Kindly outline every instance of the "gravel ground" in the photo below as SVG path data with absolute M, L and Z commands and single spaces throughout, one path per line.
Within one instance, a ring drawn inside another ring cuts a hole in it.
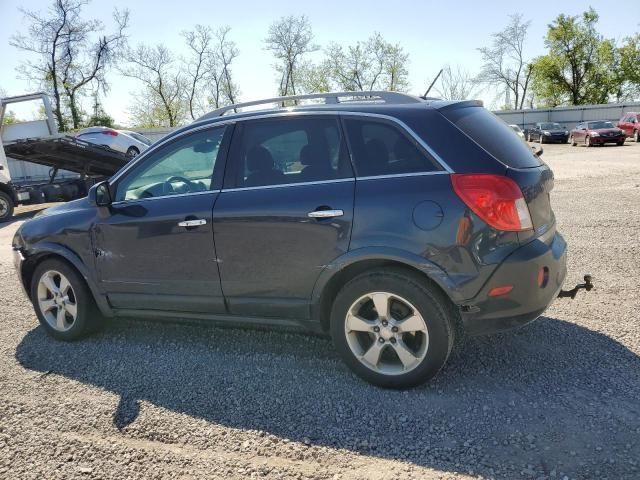
M 406 392 L 386 391 L 364 384 L 342 365 L 327 339 L 288 333 L 237 330 L 136 321 L 117 321 L 95 337 L 72 344 L 57 343 L 45 336 L 18 285 L 11 263 L 10 238 L 22 219 L 0 228 L 0 422 L 0 478 L 272 478 L 357 479 L 425 478 L 640 479 L 640 290 L 636 276 L 640 270 L 640 145 L 629 143 L 624 147 L 585 148 L 546 144 L 544 158 L 555 170 L 557 181 L 552 198 L 560 229 L 569 243 L 568 287 L 581 280 L 581 273 L 592 272 L 597 289 L 574 300 L 558 300 L 539 321 L 514 332 L 469 340 L 432 384 Z

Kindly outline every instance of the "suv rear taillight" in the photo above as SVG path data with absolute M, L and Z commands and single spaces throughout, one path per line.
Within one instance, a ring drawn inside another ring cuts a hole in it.
M 103 130 L 99 132 L 102 134 L 113 136 L 118 136 L 118 132 L 114 130 L 110 129 L 106 130 Z
M 497 230 L 506 231 L 525 231 L 533 228 L 530 212 L 519 186 L 511 179 L 502 175 L 480 174 L 452 174 L 451 179 L 454 191 L 467 206 L 486 223 Z

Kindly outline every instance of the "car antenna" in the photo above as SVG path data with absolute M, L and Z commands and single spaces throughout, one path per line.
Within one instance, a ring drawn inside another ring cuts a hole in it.
M 426 91 L 422 97 L 424 99 L 426 99 L 430 91 L 442 73 L 444 69 L 440 69 L 440 70 L 431 83 Z

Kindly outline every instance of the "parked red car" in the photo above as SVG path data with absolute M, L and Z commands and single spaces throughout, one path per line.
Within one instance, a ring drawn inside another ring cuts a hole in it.
M 602 145 L 608 143 L 614 143 L 621 147 L 624 144 L 626 136 L 623 130 L 614 126 L 612 122 L 606 121 L 590 121 L 578 124 L 570 133 L 569 141 L 572 146 L 582 143 L 588 147 L 594 145 Z
M 627 112 L 618 122 L 617 126 L 624 131 L 627 137 L 632 137 L 635 142 L 639 142 L 640 130 L 640 112 Z

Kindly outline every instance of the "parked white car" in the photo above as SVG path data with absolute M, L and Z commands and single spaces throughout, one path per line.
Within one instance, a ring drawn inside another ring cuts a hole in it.
M 106 127 L 91 127 L 80 130 L 77 134 L 77 138 L 92 143 L 106 146 L 114 150 L 124 153 L 129 157 L 133 158 L 148 148 L 153 142 L 143 135 L 132 131 L 118 130 Z
M 522 130 L 518 125 L 514 124 L 510 124 L 509 127 L 513 129 L 520 138 L 524 140 L 525 138 L 524 132 Z

